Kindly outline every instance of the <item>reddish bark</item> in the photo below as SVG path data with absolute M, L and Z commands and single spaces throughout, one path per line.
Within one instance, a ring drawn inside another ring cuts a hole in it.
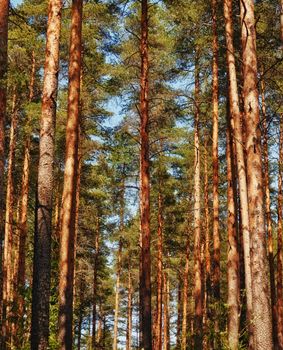
M 82 33 L 82 9 L 83 7 L 82 0 L 73 0 L 72 5 L 71 33 L 70 38 L 69 71 L 68 114 L 66 129 L 66 145 L 63 196 L 62 197 L 61 220 L 60 253 L 59 263 L 60 265 L 59 288 L 59 330 L 58 337 L 60 349 L 65 350 L 72 348 L 73 338 L 72 326 L 73 316 L 73 295 L 74 273 L 75 230 L 76 222 L 76 202 L 77 196 L 76 189 L 77 181 L 78 159 L 80 115 L 80 89 L 81 67 Z
M 151 267 L 150 244 L 150 183 L 149 160 L 149 86 L 148 82 L 149 72 L 148 41 L 148 0 L 142 0 L 141 5 L 141 45 L 140 49 L 141 63 L 140 88 L 140 168 L 141 175 L 140 196 L 141 230 L 141 238 L 142 242 L 141 247 L 141 268 L 140 295 L 142 323 L 142 347 L 146 350 L 152 350 L 152 332 L 151 309 Z

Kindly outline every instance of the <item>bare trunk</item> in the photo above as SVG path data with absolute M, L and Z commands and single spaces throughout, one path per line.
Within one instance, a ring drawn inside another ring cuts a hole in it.
M 157 259 L 157 304 L 156 311 L 155 334 L 155 343 L 154 350 L 161 350 L 162 346 L 162 295 L 163 291 L 162 280 L 162 269 L 163 271 L 162 264 L 163 234 L 163 227 L 162 206 L 162 202 L 161 187 L 159 183 L 158 204 L 158 241 L 157 246 L 158 244 L 157 251 L 158 256 Z
M 268 253 L 270 276 L 271 299 L 272 313 L 272 327 L 274 347 L 277 348 L 277 344 L 278 342 L 277 337 L 277 333 L 276 300 L 276 292 L 275 279 L 274 266 L 273 243 L 272 223 L 271 210 L 271 203 L 269 183 L 269 171 L 268 150 L 268 146 L 267 123 L 266 119 L 267 117 L 266 113 L 265 96 L 265 87 L 264 80 L 262 77 L 261 82 L 261 88 L 262 110 L 263 141 L 262 148 L 263 155 L 264 169 L 263 173 L 265 196 L 265 203 L 266 219 L 268 242 Z
M 182 284 L 180 279 L 179 278 L 178 287 L 178 292 L 177 311 L 177 328 L 176 341 L 177 349 L 180 349 L 181 343 L 181 336 L 182 318 Z
M 209 349 L 209 339 L 208 335 L 209 327 L 208 321 L 209 323 L 209 298 L 211 294 L 211 268 L 210 245 L 210 233 L 209 210 L 209 199 L 208 176 L 208 169 L 207 150 L 208 144 L 207 137 L 205 142 L 204 159 L 204 195 L 205 217 L 205 240 L 204 244 L 205 254 L 204 280 L 204 286 L 203 309 L 203 327 L 204 335 L 203 346 L 204 350 Z
M 164 294 L 163 292 L 164 308 L 164 335 L 164 350 L 170 350 L 170 290 L 169 279 L 166 272 L 165 272 L 163 276 L 163 286 Z
M 96 309 L 97 305 L 97 273 L 98 265 L 100 250 L 100 225 L 99 218 L 97 215 L 96 222 L 96 226 L 95 245 L 94 266 L 93 265 L 94 270 L 93 283 L 93 300 L 92 321 L 92 350 L 96 349 L 96 325 L 97 313 Z
M 16 102 L 16 94 L 14 91 L 10 131 L 9 154 L 8 158 L 7 181 L 6 203 L 5 222 L 4 252 L 3 267 L 3 311 L 2 336 L 8 348 L 11 346 L 11 325 L 13 294 L 13 279 L 14 243 L 13 230 L 14 232 L 13 218 L 14 196 L 13 171 L 16 142 L 17 117 Z
M 152 350 L 152 333 L 151 310 L 151 268 L 150 245 L 150 183 L 149 160 L 149 99 L 148 95 L 149 91 L 149 86 L 148 82 L 149 72 L 148 43 L 148 0 L 142 0 L 141 5 L 141 45 L 140 49 L 141 61 L 140 92 L 140 137 L 141 147 L 140 154 L 141 188 L 140 192 L 141 232 L 142 243 L 141 248 L 141 266 L 140 297 L 142 317 L 142 345 L 145 350 Z
M 213 173 L 213 251 L 213 291 L 216 304 L 220 301 L 220 248 L 219 225 L 219 207 L 218 184 L 219 180 L 218 171 L 218 100 L 219 89 L 218 76 L 218 53 L 219 49 L 218 46 L 217 23 L 217 0 L 212 0 L 212 18 L 213 40 L 213 65 L 212 69 L 213 73 L 212 82 L 212 100 L 213 120 L 212 151 Z M 215 325 L 215 330 L 217 334 L 219 332 L 218 319 L 216 312 L 216 319 L 214 319 Z
M 195 307 L 194 330 L 194 345 L 196 349 L 202 349 L 202 319 L 203 315 L 202 306 L 202 297 L 201 258 L 201 224 L 200 219 L 201 215 L 200 190 L 200 152 L 199 129 L 199 79 L 198 62 L 196 62 L 195 73 L 195 115 L 194 138 L 194 156 L 195 154 L 194 163 L 194 297 Z M 215 216 L 214 219 L 218 221 L 218 213 L 217 215 L 217 220 Z M 215 207 L 216 211 L 219 210 Z
M 228 247 L 227 268 L 228 290 L 228 337 L 229 349 L 233 350 L 237 350 L 239 345 L 239 301 L 240 293 L 239 286 L 240 288 L 239 278 L 239 257 L 238 250 L 237 227 L 237 209 L 236 200 L 237 196 L 236 189 L 234 164 L 233 143 L 231 136 L 230 119 L 228 115 L 227 122 L 228 124 L 227 129 L 227 144 L 226 148 L 227 170 L 227 175 L 228 189 L 227 194 L 228 220 L 227 224 L 228 232 Z
M 51 264 L 51 243 L 52 221 L 52 203 L 53 181 L 54 145 L 55 133 L 56 105 L 58 82 L 59 60 L 59 42 L 61 22 L 61 0 L 50 0 L 49 2 L 45 61 L 41 117 L 40 124 L 40 133 L 39 156 L 37 192 L 36 215 L 34 246 L 33 277 L 32 302 L 31 350 L 46 350 L 48 347 L 49 325 L 50 274 Z
M 117 350 L 118 338 L 118 325 L 119 305 L 119 294 L 120 284 L 121 264 L 122 246 L 122 242 L 120 237 L 119 244 L 117 260 L 117 273 L 116 284 L 115 301 L 115 305 L 114 324 L 114 333 L 113 346 L 113 350 Z
M 280 350 L 283 349 L 283 281 L 283 262 L 282 239 L 282 207 L 283 195 L 282 191 L 283 179 L 282 171 L 283 165 L 283 114 L 280 117 L 280 133 L 279 152 L 279 156 L 278 190 L 278 241 L 277 264 L 277 302 L 278 330 L 278 347 Z
M 8 22 L 9 4 L 9 0 L 1 0 L 0 3 L 0 83 L 1 81 L 0 88 L 0 346 L 4 345 L 5 339 L 2 333 L 2 313 L 3 291 L 3 278 L 2 263 L 3 259 L 2 242 L 4 238 L 4 210 L 5 206 L 4 193 L 4 179 L 5 157 L 5 128 L 6 110 L 7 68 L 8 58 L 7 54 L 8 38 Z
M 126 350 L 131 350 L 132 344 L 132 300 L 133 294 L 132 281 L 131 270 L 129 265 L 128 278 L 128 295 L 127 314 L 127 322 L 126 341 Z
M 246 129 L 247 169 L 247 175 L 249 210 L 250 234 L 251 250 L 252 296 L 254 333 L 255 345 L 255 349 L 273 349 L 272 332 L 272 327 L 270 301 L 270 294 L 267 253 L 265 242 L 265 217 L 263 197 L 262 159 L 261 154 L 261 135 L 259 125 L 260 120 L 259 115 L 259 107 L 257 81 L 256 31 L 255 27 L 254 8 L 254 0 L 243 0 L 241 4 L 242 37 L 243 59 L 243 76 L 244 118 Z
M 72 348 L 72 342 L 73 296 L 74 272 L 75 231 L 76 221 L 76 199 L 77 195 L 76 191 L 78 164 L 78 160 L 80 113 L 80 89 L 81 67 L 82 33 L 82 0 L 73 0 L 72 5 L 71 33 L 70 40 L 69 67 L 68 116 L 66 130 L 66 149 L 65 160 L 64 183 L 62 199 L 61 220 L 60 253 L 59 263 L 60 265 L 59 290 L 59 334 L 58 334 L 60 349 L 64 350 L 68 350 Z
M 187 348 L 187 333 L 188 327 L 187 323 L 188 317 L 187 318 L 188 312 L 188 283 L 189 263 L 189 256 L 190 250 L 189 237 L 187 237 L 186 250 L 186 254 L 185 267 L 183 281 L 183 294 L 182 315 L 182 331 L 181 346 L 181 350 L 186 350 Z
M 227 50 L 227 62 L 229 81 L 229 99 L 231 123 L 233 134 L 233 141 L 235 144 L 237 164 L 237 174 L 239 185 L 240 208 L 241 218 L 241 226 L 243 237 L 244 264 L 245 268 L 245 281 L 247 304 L 247 317 L 249 333 L 249 346 L 251 350 L 253 347 L 253 335 L 252 312 L 252 293 L 250 245 L 249 217 L 246 169 L 244 153 L 242 129 L 237 80 L 235 58 L 233 40 L 232 4 L 232 0 L 225 0 L 224 3 L 225 27 L 225 31 Z

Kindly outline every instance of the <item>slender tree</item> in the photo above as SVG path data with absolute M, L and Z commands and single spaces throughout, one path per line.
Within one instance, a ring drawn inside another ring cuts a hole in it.
M 283 281 L 282 283 L 283 275 L 283 255 L 282 240 L 283 242 L 282 235 L 282 223 L 283 217 L 282 210 L 283 192 L 282 194 L 283 178 L 282 172 L 283 160 L 283 117 L 281 114 L 280 119 L 280 134 L 279 145 L 278 182 L 278 202 L 277 213 L 278 219 L 277 240 L 278 244 L 277 259 L 277 314 L 278 318 L 277 322 L 278 342 L 278 348 L 283 350 Z
M 141 183 L 140 188 L 140 201 L 141 223 L 141 271 L 140 292 L 140 296 L 142 323 L 142 347 L 146 350 L 152 350 L 152 333 L 151 310 L 151 268 L 150 245 L 150 184 L 149 161 L 149 85 L 148 81 L 149 75 L 148 35 L 148 0 L 142 0 L 141 5 L 141 44 L 140 48 L 141 64 L 140 87 L 140 170 L 141 174 L 140 179 Z
M 73 341 L 72 332 L 73 308 L 74 263 L 75 242 L 76 210 L 76 190 L 77 180 L 78 160 L 80 113 L 80 86 L 81 72 L 82 32 L 82 12 L 83 4 L 82 0 L 73 0 L 72 6 L 70 44 L 69 63 L 69 81 L 67 121 L 66 130 L 66 148 L 65 159 L 64 184 L 62 197 L 61 220 L 60 251 L 59 266 L 60 264 L 59 291 L 59 343 L 60 349 L 64 350 L 71 349 Z
M 248 203 L 247 184 L 246 169 L 244 153 L 241 117 L 239 101 L 236 67 L 233 39 L 232 3 L 232 0 L 224 0 L 225 32 L 227 51 L 227 62 L 229 82 L 229 100 L 231 124 L 232 129 L 233 141 L 235 145 L 237 165 L 237 174 L 239 189 L 241 223 L 241 227 L 243 238 L 244 263 L 245 273 L 245 282 L 247 305 L 247 317 L 249 333 L 249 344 L 250 348 L 253 348 L 253 335 L 252 312 L 252 298 L 251 273 L 250 250 L 250 242 L 249 219 Z
M 48 10 L 47 38 L 46 45 L 44 76 L 40 125 L 39 163 L 38 168 L 37 193 L 36 214 L 34 245 L 33 281 L 32 300 L 31 350 L 45 350 L 48 348 L 49 326 L 50 273 L 51 253 L 52 210 L 53 174 L 54 150 L 55 123 L 56 115 L 56 103 L 58 82 L 59 60 L 59 41 L 61 25 L 61 9 L 62 5 L 61 0 L 50 0 Z
M 2 246 L 2 242 L 4 238 L 4 209 L 5 208 L 4 183 L 5 152 L 4 148 L 5 146 L 5 128 L 6 106 L 7 72 L 7 64 L 8 58 L 7 54 L 8 38 L 8 22 L 9 4 L 9 0 L 1 0 L 0 3 L 0 299 L 0 339 L 1 337 L 0 344 L 4 346 L 5 339 L 2 334 L 2 317 L 3 285 L 3 280 L 2 261 L 3 257 Z
M 261 145 L 261 135 L 259 125 L 260 120 L 259 115 L 259 100 L 257 84 L 257 65 L 256 42 L 256 35 L 254 9 L 254 1 L 250 0 L 241 1 L 241 16 L 243 67 L 243 90 L 244 112 L 244 121 L 246 129 L 247 171 L 250 231 L 251 251 L 252 291 L 253 318 L 255 341 L 255 349 L 271 349 L 273 348 L 270 300 L 270 290 L 268 278 L 268 262 L 265 241 L 265 218 L 263 196 L 262 162 Z

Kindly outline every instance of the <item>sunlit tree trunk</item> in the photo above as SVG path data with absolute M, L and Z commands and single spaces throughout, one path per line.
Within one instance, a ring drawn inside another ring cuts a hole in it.
M 237 80 L 235 57 L 234 51 L 233 36 L 232 5 L 232 0 L 224 0 L 225 32 L 227 51 L 227 63 L 229 82 L 229 99 L 231 123 L 232 128 L 233 140 L 235 144 L 237 167 L 237 175 L 239 188 L 241 223 L 241 229 L 243 237 L 244 264 L 245 270 L 245 281 L 247 304 L 247 317 L 249 333 L 249 346 L 251 350 L 253 347 L 253 335 L 252 312 L 252 293 L 250 247 L 249 215 L 248 204 L 247 181 L 245 160 L 243 142 L 242 127 L 239 100 Z
M 282 190 L 283 180 L 283 174 L 282 176 L 283 168 L 283 116 L 281 113 L 280 120 L 280 137 L 279 146 L 278 181 L 278 205 L 277 209 L 278 215 L 278 226 L 277 230 L 278 236 L 277 241 L 278 239 L 277 264 L 277 302 L 278 330 L 277 328 L 278 334 L 278 340 L 279 350 L 283 349 L 283 264 L 283 259 L 282 236 L 283 232 L 282 227 L 282 210 L 283 194 Z
M 275 277 L 274 266 L 273 243 L 272 223 L 271 210 L 271 204 L 269 178 L 269 171 L 268 148 L 267 119 L 265 99 L 265 85 L 263 77 L 261 80 L 261 89 L 262 111 L 262 116 L 263 138 L 262 147 L 264 168 L 263 175 L 264 183 L 265 199 L 266 221 L 268 241 L 268 256 L 269 260 L 270 280 L 271 295 L 272 317 L 273 337 L 274 347 L 277 347 L 277 333 L 276 300 L 276 296 Z
M 8 58 L 7 54 L 8 38 L 8 22 L 9 4 L 9 0 L 1 0 L 0 3 L 0 345 L 4 345 L 5 339 L 2 333 L 2 312 L 3 290 L 3 280 L 2 261 L 3 257 L 2 246 L 2 242 L 4 238 L 4 210 L 5 206 L 4 191 L 4 178 L 5 156 L 5 125 L 6 109 L 7 69 Z
M 149 160 L 149 86 L 148 82 L 149 72 L 148 41 L 148 0 L 142 0 L 141 5 L 141 44 L 140 48 L 141 64 L 140 87 L 140 161 L 141 183 L 140 190 L 141 234 L 142 241 L 141 248 L 141 268 L 140 295 L 142 322 L 142 345 L 145 350 L 152 350 L 152 333 L 151 310 L 151 268 L 150 245 L 150 183 Z
M 61 22 L 61 9 L 62 5 L 61 0 L 49 0 L 47 32 L 44 74 L 40 128 L 39 158 L 37 188 L 36 215 L 34 245 L 33 276 L 32 301 L 31 349 L 32 350 L 45 350 L 48 348 L 49 324 L 50 275 L 51 265 L 51 243 L 52 221 L 52 203 L 53 181 L 54 145 L 55 133 L 56 105 L 58 82 L 59 60 L 59 42 Z
M 200 174 L 200 151 L 199 128 L 199 89 L 200 91 L 199 82 L 199 73 L 198 62 L 196 62 L 195 73 L 195 109 L 194 132 L 194 301 L 195 305 L 194 328 L 194 347 L 201 350 L 202 344 L 202 319 L 203 315 L 202 304 L 202 295 L 201 256 L 201 211 Z
M 240 293 L 239 286 L 240 288 L 239 277 L 239 255 L 238 250 L 237 227 L 237 207 L 236 202 L 237 198 L 236 187 L 236 183 L 234 164 L 233 143 L 231 137 L 230 119 L 228 115 L 227 121 L 228 125 L 227 127 L 226 148 L 227 170 L 227 181 L 228 185 L 227 196 L 227 201 L 228 217 L 227 221 L 228 239 L 227 275 L 228 285 L 228 337 L 229 349 L 233 350 L 237 350 L 239 345 L 239 299 Z
M 260 120 L 259 115 L 259 100 L 257 82 L 256 33 L 254 11 L 254 0 L 242 0 L 241 5 L 242 39 L 243 63 L 243 88 L 244 110 L 244 123 L 246 127 L 247 170 L 248 197 L 249 203 L 250 238 L 251 244 L 251 258 L 253 309 L 253 321 L 254 329 L 255 349 L 273 349 L 269 279 L 268 268 L 268 261 L 265 240 L 265 215 L 263 199 L 263 188 L 261 142 L 261 135 L 259 125 Z
M 71 33 L 70 40 L 69 67 L 69 81 L 68 104 L 66 132 L 66 145 L 63 196 L 62 197 L 61 220 L 60 251 L 59 266 L 60 266 L 59 287 L 59 332 L 58 336 L 60 349 L 67 350 L 72 348 L 73 338 L 72 328 L 73 312 L 74 257 L 75 246 L 76 204 L 76 190 L 77 180 L 78 160 L 80 113 L 80 94 L 81 62 L 82 38 L 82 0 L 73 0 L 72 5 Z
M 9 151 L 7 173 L 6 209 L 5 216 L 5 227 L 4 248 L 3 271 L 3 314 L 2 335 L 6 343 L 8 348 L 11 347 L 11 321 L 12 313 L 13 291 L 13 272 L 14 250 L 14 246 L 15 238 L 13 234 L 14 230 L 13 218 L 14 198 L 14 193 L 13 174 L 16 140 L 17 117 L 16 102 L 17 96 L 14 90 L 13 97 L 11 119 L 10 134 Z

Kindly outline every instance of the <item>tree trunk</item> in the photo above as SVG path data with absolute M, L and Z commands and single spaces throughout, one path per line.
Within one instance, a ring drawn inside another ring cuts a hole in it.
M 98 214 L 97 212 L 96 224 L 95 245 L 94 266 L 93 287 L 93 297 L 92 328 L 92 349 L 94 350 L 96 347 L 96 325 L 97 313 L 96 309 L 97 303 L 97 275 L 98 265 L 100 250 L 100 224 Z
M 246 129 L 247 167 L 247 179 L 248 189 L 249 211 L 251 254 L 252 288 L 253 302 L 253 318 L 255 341 L 255 349 L 273 349 L 272 332 L 272 327 L 270 301 L 270 293 L 268 269 L 268 262 L 265 241 L 265 216 L 263 198 L 263 186 L 262 169 L 261 146 L 261 135 L 259 125 L 260 120 L 259 115 L 259 107 L 257 81 L 256 34 L 254 12 L 254 0 L 243 0 L 241 4 L 242 37 L 243 59 L 243 86 L 244 108 L 244 118 Z
M 208 176 L 208 169 L 207 150 L 208 144 L 207 137 L 205 141 L 204 154 L 204 195 L 205 217 L 205 240 L 204 244 L 205 252 L 204 285 L 203 312 L 203 329 L 204 335 L 203 346 L 204 350 L 209 349 L 209 339 L 208 335 L 209 327 L 208 321 L 209 323 L 209 298 L 211 294 L 211 268 L 210 245 L 210 233 L 209 210 L 209 199 Z
M 120 237 L 119 244 L 117 259 L 117 273 L 116 282 L 115 301 L 115 305 L 114 324 L 114 331 L 113 346 L 113 350 L 117 350 L 118 338 L 118 325 L 119 305 L 119 295 L 120 283 L 121 265 L 122 245 L 122 240 Z
M 283 281 L 283 262 L 282 239 L 282 207 L 283 195 L 282 191 L 283 179 L 282 173 L 283 161 L 283 114 L 280 117 L 280 137 L 279 146 L 278 181 L 278 241 L 277 264 L 277 302 L 278 330 L 278 347 L 280 350 L 283 349 Z
M 179 349 L 181 348 L 181 336 L 182 318 L 182 284 L 180 279 L 179 278 L 178 287 L 178 292 L 177 311 L 177 324 L 176 343 L 176 349 L 180 350 Z
M 156 311 L 155 334 L 155 343 L 154 350 L 161 350 L 162 346 L 162 295 L 163 291 L 162 280 L 162 270 L 163 270 L 162 266 L 163 232 L 163 226 L 162 207 L 162 203 L 161 186 L 159 183 L 158 204 L 158 232 L 157 255 L 158 253 L 157 262 L 157 304 Z
M 184 272 L 183 283 L 183 295 L 182 316 L 182 331 L 181 346 L 181 350 L 186 350 L 187 348 L 187 331 L 188 327 L 187 323 L 188 317 L 187 318 L 188 312 L 188 284 L 189 264 L 189 256 L 190 250 L 189 237 L 187 237 L 186 250 L 185 268 Z
M 270 276 L 271 299 L 272 313 L 272 330 L 274 346 L 276 349 L 278 342 L 277 337 L 277 333 L 276 298 L 276 292 L 275 279 L 274 266 L 273 243 L 272 223 L 271 210 L 271 203 L 269 183 L 269 171 L 268 150 L 268 146 L 267 123 L 266 119 L 267 117 L 266 113 L 265 96 L 265 87 L 264 80 L 262 77 L 261 82 L 261 89 L 262 111 L 263 142 L 262 147 L 264 167 L 263 176 L 264 181 L 265 199 L 266 221 L 268 241 L 268 253 Z
M 141 144 L 140 155 L 141 187 L 140 195 L 141 229 L 142 244 L 141 247 L 141 273 L 140 290 L 141 294 L 140 297 L 142 317 L 142 345 L 145 350 L 152 350 L 152 334 L 151 311 L 151 268 L 150 245 L 150 184 L 149 161 L 149 96 L 148 98 L 149 88 L 148 80 L 149 72 L 148 43 L 148 0 L 142 0 L 141 5 L 141 45 L 140 49 L 141 61 L 140 92 L 140 140 Z
M 213 73 L 212 80 L 212 100 L 213 120 L 212 151 L 213 173 L 213 251 L 213 290 L 215 301 L 218 304 L 220 300 L 220 248 L 219 225 L 219 207 L 218 184 L 219 180 L 218 169 L 219 165 L 218 164 L 218 93 L 219 88 L 218 77 L 218 53 L 219 49 L 218 46 L 217 23 L 217 0 L 212 0 L 212 18 L 213 40 L 213 65 L 212 69 Z M 216 313 L 216 319 L 214 319 L 216 333 L 220 332 L 219 331 L 217 312 Z
M 164 303 L 164 350 L 170 350 L 170 290 L 169 279 L 166 272 L 165 272 L 163 276 L 163 287 L 164 293 L 163 295 Z
M 16 104 L 17 100 L 16 92 L 14 92 L 13 96 L 10 132 L 9 153 L 8 159 L 7 180 L 6 205 L 5 220 L 4 254 L 3 265 L 3 314 L 2 333 L 3 339 L 8 347 L 11 346 L 11 325 L 13 294 L 13 279 L 14 243 L 15 238 L 13 236 L 14 227 L 13 220 L 14 195 L 13 176 L 14 161 L 16 142 L 17 115 Z
M 80 113 L 80 89 L 81 67 L 82 33 L 82 0 L 73 0 L 72 5 L 71 33 L 70 40 L 69 67 L 68 116 L 66 130 L 66 149 L 65 160 L 64 183 L 62 199 L 61 220 L 60 252 L 59 303 L 59 331 L 58 335 L 60 349 L 64 350 L 68 350 L 72 348 L 73 338 L 72 330 L 73 310 L 73 295 L 74 273 L 75 230 L 76 222 L 76 190 L 77 180 L 78 160 Z
M 61 20 L 61 0 L 49 0 L 47 32 L 47 36 L 45 62 L 42 104 L 42 110 L 40 124 L 39 161 L 38 170 L 37 199 L 34 245 L 33 278 L 32 301 L 31 350 L 45 350 L 48 348 L 49 326 L 50 273 L 51 267 L 51 243 L 52 221 L 52 202 L 53 180 L 54 146 L 56 111 L 56 105 L 58 81 L 59 61 L 59 43 Z
M 237 164 L 237 174 L 239 185 L 240 208 L 241 218 L 241 226 L 243 237 L 244 265 L 245 267 L 245 281 L 247 304 L 247 317 L 249 333 L 249 345 L 250 349 L 253 349 L 253 334 L 252 311 L 252 293 L 250 247 L 249 215 L 247 186 L 246 169 L 244 153 L 240 110 L 235 59 L 233 40 L 232 4 L 232 0 L 224 0 L 225 32 L 227 51 L 227 62 L 229 81 L 229 99 L 231 123 L 233 135 L 233 141 L 235 144 Z
M 4 210 L 5 206 L 4 193 L 4 182 L 5 160 L 5 123 L 6 111 L 7 67 L 8 59 L 7 55 L 8 37 L 8 22 L 9 4 L 9 0 L 1 0 L 0 3 L 0 82 L 1 80 L 0 89 L 0 263 L 0 331 L 0 346 L 4 344 L 5 340 L 2 333 L 2 313 L 3 291 L 3 278 L 2 263 L 3 259 L 2 242 L 4 238 Z
M 227 276 L 228 282 L 228 337 L 229 349 L 233 350 L 237 350 L 239 345 L 239 301 L 240 293 L 239 286 L 240 288 L 239 277 L 239 257 L 238 250 L 237 227 L 237 207 L 236 202 L 237 198 L 236 187 L 236 181 L 234 169 L 234 165 L 233 142 L 231 136 L 230 117 L 227 115 L 227 143 L 226 148 L 227 170 L 227 181 L 228 185 L 227 196 L 228 220 L 227 222 L 228 238 Z M 226 113 L 230 113 L 228 109 Z
M 131 350 L 132 344 L 132 309 L 133 305 L 132 304 L 133 293 L 132 282 L 131 269 L 129 265 L 128 278 L 128 295 L 127 314 L 127 322 L 126 341 L 126 350 Z
M 24 149 L 24 155 L 21 192 L 19 203 L 20 201 L 18 224 L 18 248 L 16 252 L 15 263 L 15 292 L 14 290 L 15 305 L 17 305 L 17 313 L 15 323 L 13 338 L 15 342 L 15 346 L 20 348 L 21 344 L 20 343 L 21 336 L 19 336 L 19 329 L 23 330 L 24 324 L 24 291 L 25 285 L 26 263 L 26 248 L 27 226 L 28 204 L 29 184 L 30 162 L 30 153 L 31 137 L 28 130 L 28 135 L 26 135 Z M 35 66 L 35 55 L 33 50 L 32 52 L 32 63 L 31 76 L 29 88 L 29 103 L 31 103 L 34 95 L 34 87 L 36 67 Z M 28 115 L 26 125 L 29 130 L 31 121 Z
M 194 330 L 194 345 L 196 349 L 202 349 L 202 319 L 203 315 L 202 310 L 202 297 L 201 256 L 201 224 L 200 219 L 201 215 L 200 180 L 200 152 L 199 129 L 199 79 L 198 62 L 196 62 L 195 73 L 195 104 L 194 149 L 194 297 L 195 307 Z M 213 218 L 218 221 L 218 213 L 216 217 Z M 215 208 L 217 212 L 219 210 Z M 219 224 L 215 225 L 215 227 Z

